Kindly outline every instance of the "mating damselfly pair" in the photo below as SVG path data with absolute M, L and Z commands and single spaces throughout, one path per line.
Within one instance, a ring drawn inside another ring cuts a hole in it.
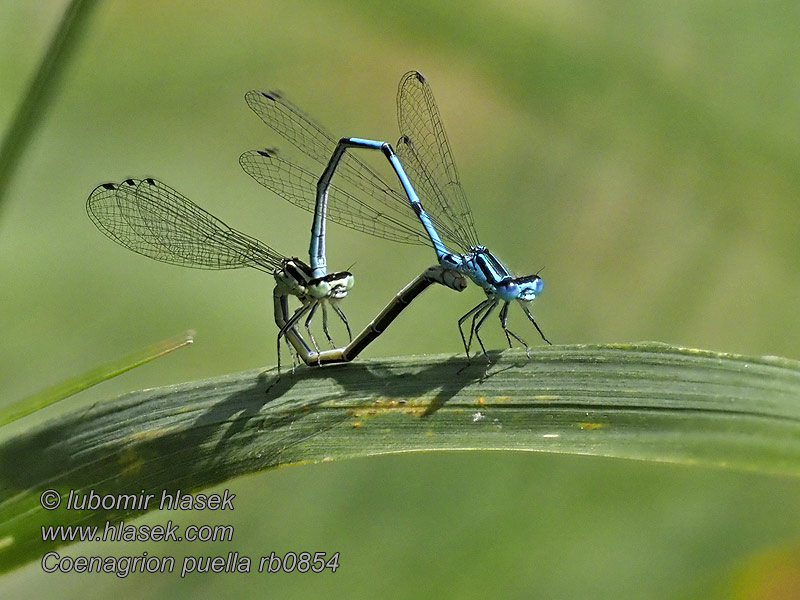
M 449 143 L 430 86 L 421 74 L 412 70 L 400 79 L 397 102 L 400 136 L 396 151 L 388 142 L 348 137 L 336 139 L 277 93 L 252 91 L 244 96 L 251 109 L 278 134 L 324 168 L 320 176 L 281 158 L 275 150 L 252 150 L 240 155 L 240 165 L 253 179 L 290 202 L 313 213 L 308 263 L 284 256 L 259 240 L 233 229 L 167 185 L 149 177 L 99 185 L 87 200 L 87 211 L 94 224 L 110 238 L 133 251 L 162 262 L 198 268 L 223 269 L 250 267 L 274 274 L 274 317 L 279 329 L 277 344 L 279 369 L 281 339 L 287 340 L 294 364 L 296 355 L 310 365 L 350 361 L 380 335 L 411 301 L 434 282 L 462 292 L 469 279 L 482 288 L 487 297 L 458 320 L 459 330 L 468 360 L 474 338 L 489 361 L 479 331 L 498 306 L 500 324 L 511 348 L 512 337 L 530 351 L 526 342 L 507 327 L 509 304 L 516 299 L 545 342 L 549 343 L 527 306 L 542 292 L 542 281 L 538 274 L 515 278 L 495 255 L 479 243 L 472 215 L 458 176 Z M 328 273 L 326 261 L 326 224 L 328 220 L 371 235 L 399 242 L 432 245 L 438 261 L 405 286 L 354 339 L 348 321 L 339 304 L 353 286 L 354 278 L 348 271 Z M 379 150 L 388 160 L 403 190 L 399 192 L 351 151 L 358 149 Z M 351 341 L 337 349 L 328 329 L 328 306 L 344 323 Z M 309 325 L 321 306 L 323 331 L 333 349 L 320 350 Z M 301 305 L 292 312 L 289 307 L 289 296 L 296 296 Z M 335 173 L 349 185 L 348 189 L 331 182 Z M 302 321 L 308 340 L 298 330 Z M 469 320 L 469 333 L 464 334 L 464 323 Z

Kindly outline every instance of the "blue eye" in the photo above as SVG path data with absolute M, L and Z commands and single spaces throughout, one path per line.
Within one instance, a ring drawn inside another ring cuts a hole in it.
M 500 283 L 496 286 L 498 298 L 499 297 L 504 300 L 511 300 L 516 299 L 519 295 L 520 289 L 516 282 L 510 279 L 505 281 Z

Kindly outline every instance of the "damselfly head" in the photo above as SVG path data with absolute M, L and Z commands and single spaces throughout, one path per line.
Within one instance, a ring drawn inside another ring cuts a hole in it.
M 328 275 L 330 279 L 330 299 L 339 300 L 345 297 L 350 289 L 354 286 L 354 277 L 350 272 L 344 271 L 343 272 L 335 273 Z
M 352 274 L 346 271 L 328 274 L 322 277 L 310 280 L 307 285 L 308 292 L 313 298 L 320 299 L 324 298 L 337 299 L 341 299 L 345 297 L 354 284 L 354 278 Z
M 524 302 L 528 302 L 534 300 L 543 291 L 543 281 L 539 275 L 532 275 L 516 278 L 514 281 L 519 289 L 517 299 Z

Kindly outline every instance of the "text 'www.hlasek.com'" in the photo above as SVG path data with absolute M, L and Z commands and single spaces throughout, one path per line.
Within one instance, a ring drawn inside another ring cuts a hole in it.
M 226 489 L 220 494 L 192 494 L 165 490 L 158 494 L 141 492 L 137 494 L 99 494 L 93 490 L 81 491 L 71 490 L 64 493 L 49 488 L 40 495 L 40 505 L 49 512 L 61 508 L 60 514 L 70 523 L 41 525 L 42 542 L 53 547 L 76 542 L 232 542 L 234 533 L 233 525 L 215 525 L 179 524 L 170 519 L 164 524 L 151 525 L 147 524 L 135 525 L 119 519 L 108 520 L 102 525 L 78 524 L 94 511 L 106 511 L 112 514 L 135 514 L 150 510 L 167 511 L 233 511 L 235 495 Z M 135 555 L 98 556 L 88 554 L 68 555 L 52 550 L 42 555 L 41 568 L 45 573 L 105 573 L 124 578 L 133 573 L 178 573 L 181 578 L 201 573 L 309 573 L 336 572 L 339 565 L 339 553 L 313 552 L 306 551 L 278 553 L 274 552 L 252 557 L 233 551 L 223 555 L 198 554 L 179 558 L 144 551 Z

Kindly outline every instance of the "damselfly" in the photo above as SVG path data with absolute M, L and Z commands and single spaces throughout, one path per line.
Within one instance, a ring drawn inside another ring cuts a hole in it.
M 483 289 L 487 297 L 458 320 L 459 330 L 468 359 L 473 336 L 477 339 L 485 356 L 487 351 L 480 337 L 481 327 L 502 302 L 499 318 L 509 346 L 513 337 L 529 351 L 528 344 L 506 326 L 510 301 L 517 300 L 545 342 L 549 343 L 527 306 L 542 292 L 543 283 L 538 274 L 515 278 L 498 258 L 479 242 L 472 215 L 457 173 L 449 143 L 430 86 L 420 73 L 412 71 L 402 77 L 398 93 L 398 118 L 401 134 L 397 154 L 386 142 L 376 142 L 389 160 L 403 187 L 404 194 L 397 191 L 359 158 L 340 149 L 364 141 L 354 137 L 337 140 L 278 94 L 252 91 L 245 96 L 249 105 L 265 122 L 312 159 L 326 166 L 325 195 L 307 192 L 315 177 L 310 173 L 280 160 L 271 151 L 248 151 L 239 158 L 245 171 L 260 183 L 282 195 L 290 202 L 345 226 L 380 237 L 406 243 L 432 244 L 442 270 L 436 277 L 449 276 L 448 281 L 459 281 L 452 289 L 463 289 L 463 276 L 468 277 Z M 342 178 L 360 192 L 357 196 L 329 182 L 336 168 Z M 384 310 L 397 314 L 405 307 L 394 301 Z M 417 186 L 429 208 L 425 210 L 413 186 Z M 471 318 L 468 340 L 464 334 L 463 323 Z M 377 207 L 368 200 L 377 200 L 381 205 Z M 451 252 L 446 243 L 460 250 Z M 291 190 L 286 187 L 286 181 L 292 182 Z M 424 233 L 419 230 L 419 222 L 423 225 Z M 312 240 L 312 265 L 314 245 Z
M 87 213 L 99 230 L 119 244 L 135 252 L 159 261 L 180 266 L 208 269 L 231 269 L 248 267 L 271 273 L 275 279 L 275 314 L 280 316 L 277 340 L 278 368 L 280 372 L 280 342 L 282 337 L 303 340 L 294 329 L 301 316 L 308 314 L 306 328 L 317 307 L 323 307 L 323 328 L 329 340 L 326 306 L 330 305 L 343 321 L 350 335 L 349 323 L 338 305 L 352 287 L 354 280 L 351 273 L 344 271 L 316 276 L 311 268 L 299 259 L 286 257 L 260 241 L 232 228 L 162 182 L 148 178 L 142 180 L 128 179 L 119 184 L 105 183 L 94 189 L 87 201 Z M 287 295 L 296 296 L 302 304 L 292 315 L 288 314 Z M 307 352 L 300 355 L 307 364 L 320 364 L 314 355 Z

